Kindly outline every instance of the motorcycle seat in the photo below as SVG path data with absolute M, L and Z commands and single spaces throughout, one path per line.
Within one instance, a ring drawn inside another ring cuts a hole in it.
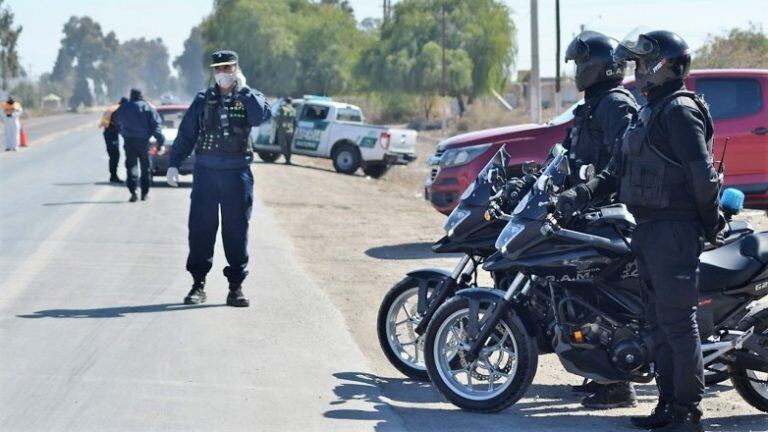
M 753 234 L 746 235 L 738 240 L 718 248 L 704 252 L 700 258 L 699 290 L 703 292 L 714 292 L 742 285 L 746 283 L 763 268 L 768 258 L 768 233 L 763 233 L 767 235 Z
M 749 256 L 765 265 L 768 265 L 768 232 L 761 232 L 763 233 L 752 234 L 745 237 L 742 243 L 741 251 L 743 255 Z

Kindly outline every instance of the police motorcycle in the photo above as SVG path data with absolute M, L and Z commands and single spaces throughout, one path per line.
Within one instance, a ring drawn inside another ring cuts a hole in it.
M 431 247 L 435 253 L 462 253 L 463 255 L 452 271 L 432 268 L 421 269 L 410 272 L 389 290 L 383 299 L 378 312 L 377 331 L 380 345 L 389 362 L 407 377 L 425 382 L 429 379 L 423 359 L 423 336 L 429 321 L 439 306 L 461 289 L 477 285 L 477 271 L 487 257 L 496 252 L 495 242 L 507 222 L 500 220 L 487 221 L 483 218 L 491 200 L 506 201 L 501 195 L 506 190 L 501 184 L 493 184 L 487 173 L 495 167 L 490 162 L 478 175 L 475 181 L 464 191 L 457 206 L 449 216 L 443 226 L 446 234 Z
M 564 149 L 556 149 L 555 156 L 510 215 L 493 208 L 488 213 L 508 222 L 496 242 L 497 253 L 486 259 L 482 267 L 495 276 L 497 289 L 465 288 L 439 308 L 428 325 L 424 343 L 425 364 L 432 383 L 452 403 L 465 410 L 496 413 L 520 399 L 533 381 L 540 352 L 553 351 L 568 372 L 600 382 L 627 381 L 646 383 L 654 378 L 652 343 L 644 317 L 643 285 L 630 249 L 630 236 L 635 220 L 622 203 L 563 216 L 555 213 L 556 194 L 560 192 L 569 171 Z M 724 365 L 737 392 L 754 407 L 768 413 L 768 310 L 756 311 L 756 301 L 768 295 L 768 232 L 740 235 L 724 246 L 704 252 L 701 257 L 699 319 L 705 368 L 718 363 Z M 488 175 L 504 175 L 505 155 L 502 151 L 494 159 L 497 169 Z
M 459 290 L 477 285 L 477 272 L 486 258 L 496 252 L 495 242 L 507 222 L 500 219 L 487 218 L 485 214 L 489 206 L 502 210 L 511 211 L 517 203 L 519 197 L 513 192 L 507 190 L 510 184 L 503 176 L 488 176 L 495 168 L 493 159 L 481 170 L 473 183 L 464 191 L 457 206 L 449 216 L 443 226 L 446 235 L 431 247 L 435 253 L 464 253 L 452 271 L 442 269 L 428 268 L 412 271 L 390 289 L 383 298 L 377 316 L 377 331 L 380 347 L 391 364 L 408 377 L 420 381 L 429 380 L 423 357 L 423 335 L 431 318 L 439 307 Z M 730 221 L 725 234 L 726 243 L 753 230 L 746 221 Z M 725 380 L 729 377 L 724 371 L 724 365 L 707 371 L 706 377 L 708 386 Z M 529 182 L 540 174 L 537 165 L 529 161 L 523 165 L 525 180 Z M 550 342 L 542 339 L 541 344 L 546 347 Z M 551 151 L 548 160 L 553 157 Z

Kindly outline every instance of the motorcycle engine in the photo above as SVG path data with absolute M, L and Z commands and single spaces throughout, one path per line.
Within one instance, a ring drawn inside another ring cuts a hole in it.
M 618 370 L 624 373 L 628 373 L 636 371 L 642 368 L 648 361 L 649 356 L 648 351 L 641 337 L 636 334 L 633 330 L 627 327 L 615 327 L 597 317 L 593 322 L 581 326 L 582 333 L 586 342 L 590 344 L 602 347 L 608 354 L 612 365 Z
M 609 351 L 611 362 L 618 370 L 627 373 L 633 372 L 641 368 L 648 361 L 648 353 L 642 339 L 628 328 L 624 327 L 615 330 L 613 344 Z

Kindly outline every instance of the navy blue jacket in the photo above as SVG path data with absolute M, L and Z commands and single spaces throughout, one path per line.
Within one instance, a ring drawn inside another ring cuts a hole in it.
M 148 141 L 151 137 L 155 137 L 159 145 L 163 145 L 165 140 L 161 130 L 162 121 L 156 109 L 146 102 L 140 99 L 133 99 L 126 103 L 122 104 L 112 115 L 112 122 L 118 126 L 120 133 L 126 141 Z
M 169 166 L 178 168 L 183 160 L 187 158 L 194 149 L 200 132 L 200 127 L 205 108 L 205 92 L 199 92 L 186 112 L 180 125 L 178 133 L 170 153 Z M 243 98 L 245 106 L 247 119 L 251 127 L 257 127 L 262 123 L 269 120 L 271 116 L 270 107 L 263 94 L 248 87 L 244 87 L 238 90 Z M 195 163 L 209 168 L 222 169 L 241 168 L 250 165 L 250 157 L 235 158 L 211 154 L 196 154 Z M 213 87 L 218 93 L 218 86 Z

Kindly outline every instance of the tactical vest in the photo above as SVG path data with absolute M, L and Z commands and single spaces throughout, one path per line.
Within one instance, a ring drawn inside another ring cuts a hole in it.
M 224 98 L 210 87 L 206 92 L 203 114 L 200 119 L 198 138 L 195 147 L 195 153 L 200 154 L 213 154 L 225 156 L 243 156 L 251 153 L 248 140 L 251 128 L 247 120 L 245 104 L 243 99 L 239 92 L 235 92 L 227 104 Z
M 621 147 L 622 157 L 619 192 L 621 201 L 631 207 L 676 210 L 686 212 L 696 210 L 693 195 L 687 180 L 685 169 L 680 162 L 662 153 L 651 141 L 649 134 L 658 116 L 670 102 L 679 97 L 686 97 L 693 100 L 706 119 L 706 138 L 711 164 L 713 157 L 713 122 L 706 103 L 695 93 L 683 90 L 670 94 L 654 108 L 643 107 L 634 122 L 625 133 Z
M 571 170 L 578 178 L 578 170 L 580 166 L 592 164 L 598 173 L 604 169 L 611 157 L 610 151 L 605 148 L 613 143 L 605 143 L 604 139 L 600 141 L 595 140 L 590 136 L 589 123 L 600 102 L 608 95 L 612 93 L 621 93 L 631 98 L 631 94 L 626 89 L 618 87 L 608 90 L 599 95 L 594 102 L 588 105 L 586 103 L 577 109 L 582 112 L 576 113 L 576 120 L 570 130 L 570 136 L 569 155 L 571 166 Z M 571 180 L 576 184 L 582 182 L 577 178 Z

